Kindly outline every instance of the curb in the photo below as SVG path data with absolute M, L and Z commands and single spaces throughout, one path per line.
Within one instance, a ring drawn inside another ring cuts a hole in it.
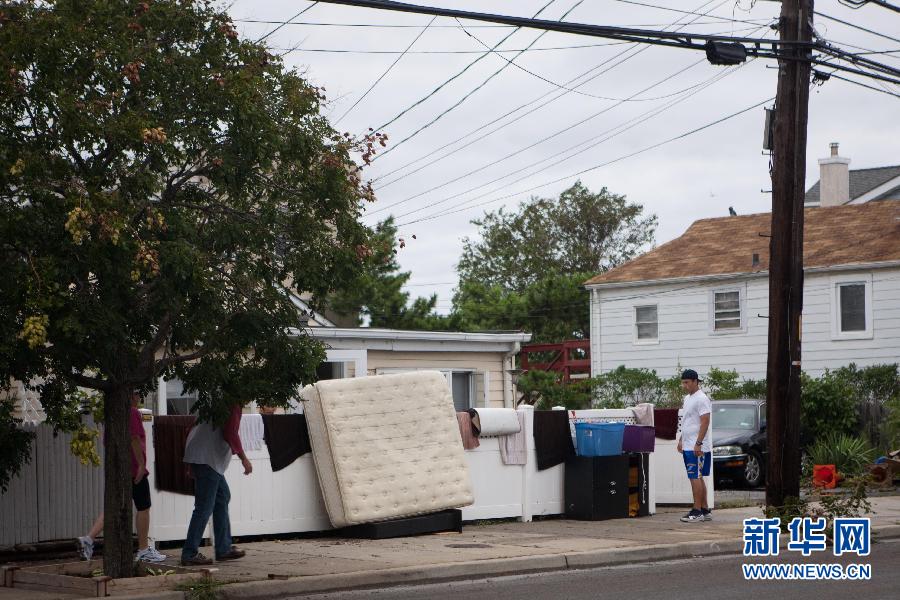
M 361 572 L 297 577 L 281 580 L 264 580 L 226 584 L 218 591 L 218 597 L 224 600 L 261 600 L 306 594 L 343 590 L 388 587 L 405 584 L 423 584 L 457 580 L 486 578 L 531 573 L 584 569 L 633 563 L 654 562 L 684 558 L 741 554 L 743 547 L 743 541 L 725 539 L 638 546 L 569 553 L 482 560 L 416 567 L 402 567 Z M 123 596 L 121 600 L 184 600 L 185 592 L 171 591 L 137 595 Z M 900 525 L 886 525 L 873 530 L 874 541 L 900 538 Z

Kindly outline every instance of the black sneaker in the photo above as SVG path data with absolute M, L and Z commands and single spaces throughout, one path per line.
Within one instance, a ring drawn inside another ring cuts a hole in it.
M 701 511 L 703 515 L 704 519 L 704 521 L 712 521 L 712 513 L 711 509 L 705 508 L 704 507 Z
M 690 523 L 698 522 L 702 522 L 706 520 L 702 511 L 697 509 L 691 509 L 691 511 L 679 519 L 683 522 Z

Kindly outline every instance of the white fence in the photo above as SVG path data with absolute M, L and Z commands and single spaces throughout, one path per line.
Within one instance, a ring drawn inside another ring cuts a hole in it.
M 0 497 L 0 546 L 76 537 L 84 532 L 102 508 L 102 469 L 82 466 L 68 451 L 68 436 L 53 437 L 49 426 L 37 426 L 37 438 L 30 463 L 12 483 L 8 492 Z M 232 495 L 230 509 L 233 536 L 323 531 L 330 528 L 311 454 L 306 454 L 278 473 L 272 472 L 265 444 L 260 449 L 247 452 L 255 470 L 250 476 L 244 476 L 236 457 L 226 474 Z M 536 515 L 554 515 L 564 513 L 564 465 L 538 471 L 533 435 L 533 409 L 524 407 L 528 456 L 526 465 L 504 465 L 500 459 L 498 438 L 482 438 L 478 448 L 466 452 L 476 503 L 463 509 L 463 519 L 468 520 L 515 517 L 528 522 Z M 193 497 L 156 490 L 153 465 L 155 460 L 151 422 L 146 422 L 152 505 L 150 536 L 159 541 L 182 540 L 193 508 Z M 675 450 L 675 441 L 657 439 L 655 452 L 650 455 L 649 505 L 652 514 L 656 503 L 691 503 L 691 494 L 681 457 Z M 569 411 L 570 418 L 633 422 L 630 411 L 624 410 Z M 711 507 L 713 492 L 711 477 L 708 482 Z

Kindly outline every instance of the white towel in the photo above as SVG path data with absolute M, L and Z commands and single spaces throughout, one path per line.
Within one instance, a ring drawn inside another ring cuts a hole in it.
M 479 437 L 497 436 L 511 434 L 519 432 L 521 428 L 519 421 L 516 417 L 516 410 L 509 408 L 477 408 L 474 410 L 478 413 L 480 430 Z
M 654 426 L 654 405 L 651 403 L 642 403 L 630 408 L 632 409 L 637 425 L 645 425 Z
M 502 436 L 498 438 L 500 453 L 503 464 L 508 465 L 525 465 L 527 460 L 527 454 L 525 429 L 525 419 L 523 411 L 515 411 L 519 425 L 519 431 L 515 433 Z
M 242 414 L 239 429 L 239 434 L 243 448 L 246 450 L 260 450 L 264 443 L 264 426 L 261 414 L 254 413 L 252 414 Z

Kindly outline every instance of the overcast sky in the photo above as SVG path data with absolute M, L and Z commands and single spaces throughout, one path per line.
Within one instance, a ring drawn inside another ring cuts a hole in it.
M 553 198 L 579 178 L 593 191 L 606 187 L 659 216 L 656 244 L 676 238 L 696 219 L 727 215 L 730 205 L 740 214 L 770 211 L 769 157 L 761 152 L 764 112 L 761 106 L 687 137 L 576 176 L 580 172 L 633 153 L 765 101 L 775 95 L 776 73 L 773 62 L 760 59 L 736 68 L 711 66 L 702 52 L 654 46 L 634 46 L 597 38 L 494 26 L 445 18 L 432 17 L 292 0 L 261 2 L 238 0 L 229 10 L 242 34 L 255 40 L 273 31 L 278 24 L 247 22 L 291 20 L 306 23 L 283 26 L 265 39 L 270 46 L 285 52 L 284 61 L 327 90 L 329 115 L 339 130 L 360 133 L 386 124 L 471 63 L 512 32 L 497 50 L 533 49 L 519 56 L 491 53 L 432 96 L 383 129 L 390 137 L 389 150 L 366 171 L 376 182 L 378 201 L 369 207 L 365 222 L 371 225 L 393 212 L 408 245 L 399 254 L 402 269 L 412 271 L 409 290 L 414 295 L 439 294 L 438 312 L 449 311 L 462 238 L 476 234 L 471 219 L 502 206 L 512 207 L 534 195 Z M 565 21 L 756 37 L 778 35 L 766 26 L 777 16 L 780 4 L 769 1 L 635 0 L 658 8 L 614 0 L 422 0 L 420 4 L 529 17 L 548 4 L 539 17 L 557 21 L 568 11 Z M 807 173 L 808 186 L 819 180 L 817 159 L 827 155 L 829 142 L 839 142 L 841 155 L 851 158 L 851 169 L 900 164 L 900 102 L 897 98 L 833 79 L 811 92 Z M 816 11 L 896 38 L 900 37 L 900 15 L 872 5 L 853 11 L 835 0 L 817 0 Z M 900 49 L 899 43 L 816 16 L 815 28 L 822 37 L 850 51 Z M 503 66 L 503 70 L 452 111 L 404 143 L 398 143 L 446 111 Z M 352 107 L 413 41 L 412 47 L 356 107 Z M 872 57 L 900 68 L 900 52 Z M 411 174 L 428 162 L 483 136 L 467 147 Z M 416 222 L 444 211 L 459 211 Z

